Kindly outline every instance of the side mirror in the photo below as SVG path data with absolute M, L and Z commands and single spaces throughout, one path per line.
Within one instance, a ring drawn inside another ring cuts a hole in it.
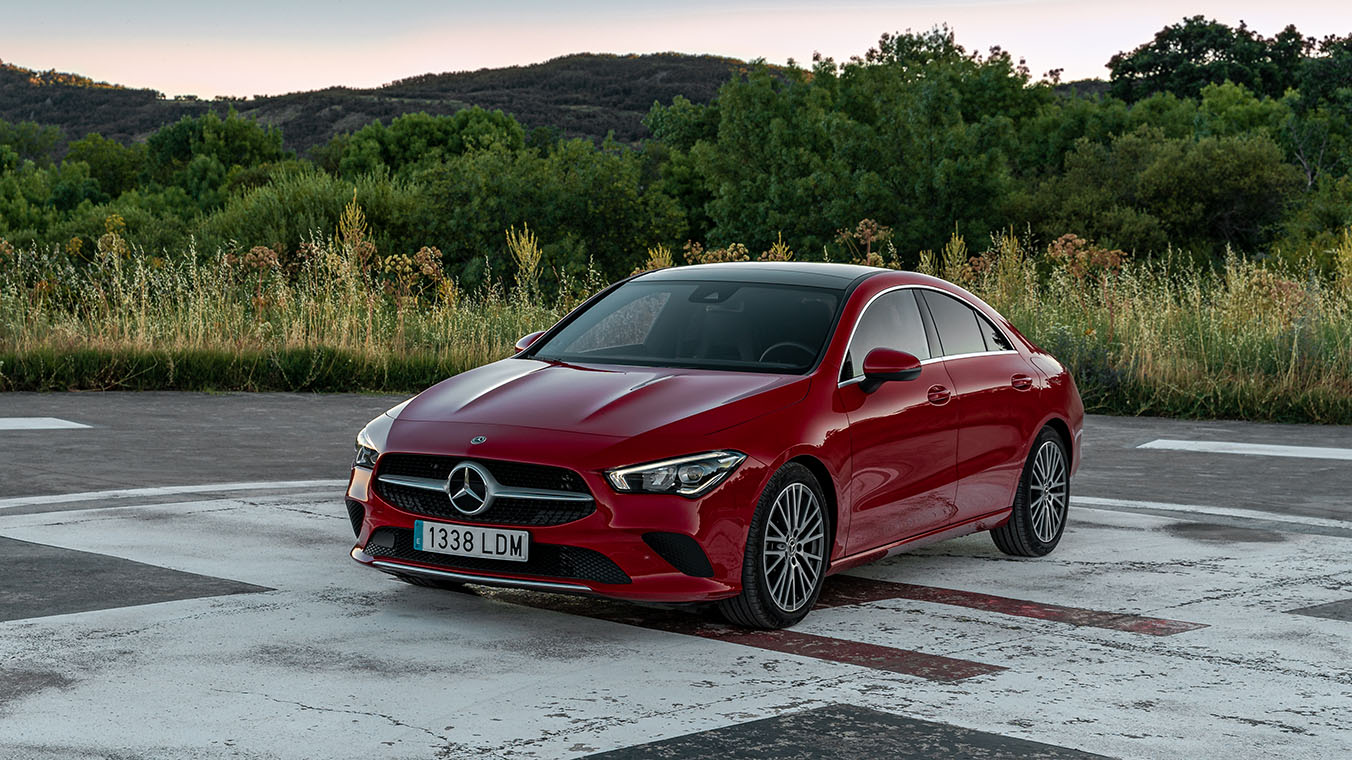
M 514 349 L 517 354 L 523 351 L 530 346 L 541 336 L 546 332 L 544 330 L 531 333 L 521 338 L 514 344 Z
M 866 355 L 863 364 L 864 379 L 860 383 L 861 390 L 866 393 L 873 393 L 886 381 L 907 381 L 916 379 L 922 372 L 920 360 L 910 353 L 887 348 L 875 348 Z

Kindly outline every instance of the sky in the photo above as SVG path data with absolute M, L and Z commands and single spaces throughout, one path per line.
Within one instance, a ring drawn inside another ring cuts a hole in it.
M 195 0 L 65 0 L 60 3 L 0 0 L 0 60 L 33 69 L 71 72 L 122 85 L 204 97 L 268 95 L 335 86 L 372 87 L 414 75 L 536 63 L 572 53 L 704 53 L 777 63 L 810 61 L 814 51 L 841 60 L 866 52 L 884 32 L 927 29 L 946 22 L 966 49 L 984 51 L 996 44 L 1025 60 L 1035 76 L 1059 67 L 1063 80 L 1108 76 L 1105 64 L 1113 54 L 1147 42 L 1156 31 L 1189 15 L 1202 15 L 1234 25 L 1242 21 L 1268 37 L 1291 23 L 1308 36 L 1352 35 L 1352 8 L 1347 1 L 1218 2 L 1059 0 L 895 0 L 891 2 L 808 0 L 700 0 L 655 2 L 607 0 L 543 1 L 373 0 L 228 0 L 224 3 Z

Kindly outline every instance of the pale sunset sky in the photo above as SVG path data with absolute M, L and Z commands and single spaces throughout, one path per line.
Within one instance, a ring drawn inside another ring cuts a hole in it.
M 968 51 L 998 45 L 1025 59 L 1035 75 L 1061 67 L 1064 79 L 1108 76 L 1104 65 L 1113 54 L 1148 41 L 1161 27 L 1198 13 L 1233 25 L 1242 20 L 1267 37 L 1292 22 L 1308 37 L 1352 34 L 1352 4 L 1347 1 L 1232 2 L 1008 0 L 896 0 L 891 2 L 804 0 L 700 0 L 658 3 L 610 0 L 486 2 L 413 0 L 290 2 L 283 0 L 236 0 L 224 3 L 172 0 L 29 2 L 0 0 L 0 60 L 33 69 L 67 71 L 123 85 L 198 96 L 275 94 L 340 85 L 370 87 L 413 75 L 533 63 L 576 52 L 641 53 L 670 51 L 712 54 L 782 63 L 791 58 L 807 63 L 815 51 L 842 60 L 871 48 L 881 33 L 949 24 Z

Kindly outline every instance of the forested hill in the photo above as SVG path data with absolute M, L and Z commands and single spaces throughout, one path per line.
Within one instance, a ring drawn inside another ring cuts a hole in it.
M 232 105 L 240 114 L 280 128 L 288 148 L 301 151 L 378 119 L 387 122 L 404 113 L 450 114 L 471 105 L 514 115 L 528 130 L 540 127 L 557 129 L 563 136 L 601 138 L 611 131 L 619 141 L 636 142 L 647 134 L 641 120 L 655 101 L 669 103 L 677 94 L 697 103 L 708 102 L 731 74 L 746 64 L 734 59 L 668 53 L 638 56 L 576 54 L 533 65 L 412 77 L 373 89 L 334 88 L 267 97 L 207 101 L 190 98 L 165 99 L 153 90 L 129 89 L 70 74 L 35 71 L 0 63 L 0 119 L 11 123 L 29 121 L 61 127 L 69 141 L 93 132 L 124 142 L 143 139 L 156 130 L 183 117 L 211 110 L 223 113 Z

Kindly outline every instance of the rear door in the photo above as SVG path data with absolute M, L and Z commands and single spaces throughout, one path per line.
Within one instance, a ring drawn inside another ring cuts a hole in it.
M 1023 450 L 1033 436 L 1038 414 L 1032 391 L 1041 381 L 1041 376 L 1012 345 L 1007 337 L 989 320 L 960 298 L 933 290 L 924 290 L 922 296 L 936 329 L 947 372 L 953 384 L 954 398 L 952 403 L 957 419 L 957 487 L 956 500 L 959 519 L 966 520 L 1010 506 L 1023 467 Z
M 875 298 L 858 320 L 840 377 L 839 399 L 849 420 L 854 473 L 849 485 L 853 509 L 846 551 L 853 554 L 929 531 L 951 522 L 955 514 L 957 435 L 953 410 L 945 397 L 952 385 L 942 362 L 925 362 L 918 380 L 886 382 L 872 393 L 864 393 L 859 386 L 864 358 L 873 348 L 886 347 L 908 352 L 925 361 L 931 354 L 915 288 L 888 291 Z

